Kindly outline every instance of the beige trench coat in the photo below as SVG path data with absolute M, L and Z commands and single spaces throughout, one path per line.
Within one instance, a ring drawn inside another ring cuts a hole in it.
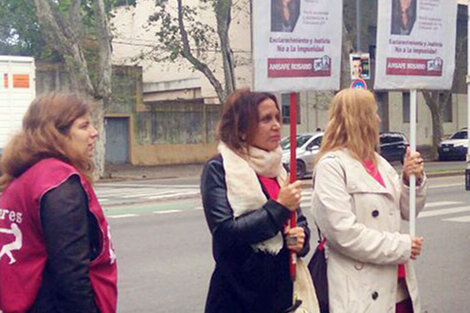
M 416 278 L 410 259 L 411 251 L 411 236 L 400 233 L 401 219 L 409 220 L 409 188 L 405 186 L 393 167 L 377 153 L 378 167 L 386 187 L 384 187 L 368 174 L 361 163 L 349 155 L 348 150 L 344 149 L 326 154 L 316 166 L 314 175 L 313 212 L 316 223 L 327 238 L 329 298 L 331 313 L 395 313 L 397 290 L 397 264 L 405 264 L 407 287 L 413 303 L 414 313 L 420 313 L 420 308 Z M 425 205 L 426 178 L 420 185 L 416 190 L 416 211 L 419 212 Z

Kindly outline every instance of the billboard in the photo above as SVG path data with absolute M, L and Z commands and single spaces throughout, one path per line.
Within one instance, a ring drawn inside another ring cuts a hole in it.
M 294 92 L 306 90 L 334 90 L 339 89 L 341 58 L 342 20 L 342 1 L 318 0 L 258 0 L 253 2 L 252 27 L 252 38 L 254 74 L 254 89 L 260 91 L 281 91 Z
M 376 64 L 375 89 L 450 89 L 452 85 L 455 61 L 456 22 L 457 14 L 457 0 L 379 0 L 378 13 L 377 52 Z

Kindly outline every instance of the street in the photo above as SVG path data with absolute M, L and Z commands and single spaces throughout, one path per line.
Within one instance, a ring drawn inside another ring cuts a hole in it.
M 149 312 L 203 312 L 204 304 L 211 273 L 214 265 L 211 254 L 211 239 L 205 222 L 199 196 L 192 196 L 188 198 L 176 200 L 159 198 L 160 201 L 114 205 L 104 205 L 112 230 L 113 239 L 118 257 L 119 277 L 119 294 L 118 311 L 123 313 L 134 312 L 144 313 Z M 425 237 L 425 250 L 416 262 L 423 312 L 432 313 L 446 312 L 461 313 L 468 312 L 470 301 L 467 284 L 470 271 L 468 264 L 470 253 L 468 246 L 470 239 L 470 193 L 464 190 L 463 177 L 457 176 L 430 178 L 427 206 L 417 221 L 417 233 Z M 159 184 L 165 191 L 167 196 L 178 197 L 183 193 L 198 190 L 197 181 L 192 184 L 169 180 Z M 302 194 L 302 207 L 310 222 L 312 221 L 309 210 L 311 191 L 307 184 Z M 129 193 L 128 188 L 135 188 L 135 195 L 140 194 L 139 189 L 125 184 L 117 183 L 116 192 L 120 190 Z M 130 185 L 146 183 L 148 188 L 156 188 L 156 181 L 130 182 Z M 311 243 L 315 247 L 315 231 Z M 98 185 L 98 195 L 102 192 Z

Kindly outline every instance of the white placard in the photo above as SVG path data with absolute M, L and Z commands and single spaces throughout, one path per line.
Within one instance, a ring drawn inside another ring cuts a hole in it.
M 456 20 L 457 16 L 457 0 L 379 0 L 378 13 L 377 51 L 376 65 L 375 89 L 450 89 L 452 85 L 455 63 Z
M 260 91 L 284 91 L 293 92 L 307 90 L 339 90 L 340 79 L 343 0 L 257 0 L 253 2 L 252 27 L 253 39 L 254 89 Z

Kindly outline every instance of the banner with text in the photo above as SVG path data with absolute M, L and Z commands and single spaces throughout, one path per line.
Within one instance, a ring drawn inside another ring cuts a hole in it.
M 455 61 L 456 20 L 457 16 L 457 0 L 379 0 L 378 13 L 377 53 L 376 64 L 375 89 L 450 89 L 452 85 Z
M 342 1 L 318 0 L 253 0 L 252 30 L 254 77 L 254 89 L 258 91 L 288 91 L 292 92 L 306 90 L 335 90 L 339 89 L 341 59 L 342 22 Z

